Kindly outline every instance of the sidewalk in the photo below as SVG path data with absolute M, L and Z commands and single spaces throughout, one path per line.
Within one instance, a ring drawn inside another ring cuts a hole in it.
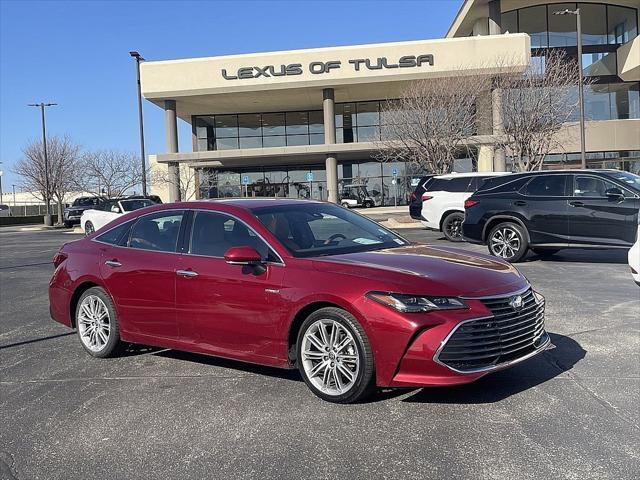
M 391 229 L 414 228 L 423 228 L 422 224 L 418 221 L 411 218 L 408 211 L 409 206 L 404 205 L 396 207 L 392 206 L 368 208 L 361 208 L 357 209 L 358 213 L 371 218 L 373 220 L 377 221 L 386 227 Z

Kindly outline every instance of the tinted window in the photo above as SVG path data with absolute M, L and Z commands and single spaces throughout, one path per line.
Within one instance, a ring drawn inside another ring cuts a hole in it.
M 223 257 L 227 250 L 232 247 L 245 246 L 253 247 L 261 254 L 262 258 L 268 261 L 280 261 L 267 245 L 257 234 L 243 223 L 227 215 L 221 213 L 198 211 L 195 216 L 192 231 L 190 253 L 214 257 Z
M 132 222 L 126 222 L 112 229 L 97 237 L 96 240 L 105 243 L 116 245 L 121 245 L 125 244 L 132 224 Z
M 381 249 L 406 245 L 405 241 L 376 223 L 338 206 L 330 204 L 311 203 L 307 205 L 288 205 L 270 208 L 257 208 L 253 212 L 271 233 L 296 257 L 307 257 L 338 254 Z
M 565 196 L 565 186 L 568 175 L 539 175 L 532 178 L 525 188 L 525 194 L 531 196 Z
M 96 206 L 100 204 L 100 199 L 96 197 L 80 197 L 82 198 L 78 198 L 73 202 L 73 206 L 80 206 L 84 207 L 89 206 Z
M 135 199 L 131 200 L 123 200 L 120 202 L 125 211 L 127 212 L 135 210 L 149 206 L 156 205 L 153 201 L 146 199 Z
M 161 212 L 156 214 L 144 216 L 139 219 L 132 228 L 129 242 L 129 246 L 133 248 L 148 250 L 171 252 L 175 251 L 178 236 L 183 215 L 183 212 Z
M 499 176 L 495 177 L 490 177 L 485 179 L 478 190 L 480 192 L 488 192 L 490 189 L 490 193 L 514 192 L 520 190 L 525 183 L 531 178 L 529 177 L 515 177 L 515 179 L 510 176 Z
M 574 192 L 574 196 L 587 197 L 606 197 L 606 190 L 613 188 L 621 189 L 618 185 L 595 176 L 583 176 L 579 175 L 575 177 Z
M 470 177 L 461 177 L 459 178 L 454 178 L 450 179 L 438 178 L 433 180 L 429 187 L 429 191 L 461 192 L 466 192 L 470 182 Z
M 606 174 L 610 177 L 624 184 L 629 187 L 637 193 L 640 193 L 640 176 L 629 172 L 620 171 L 618 172 L 613 172 Z
M 488 177 L 481 176 L 483 177 L 472 177 L 467 191 L 474 192 L 478 190 L 479 188 L 484 182 Z

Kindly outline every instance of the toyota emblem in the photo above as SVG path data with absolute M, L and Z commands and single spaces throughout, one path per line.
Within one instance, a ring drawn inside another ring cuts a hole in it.
M 522 297 L 519 295 L 514 297 L 510 300 L 509 305 L 515 310 L 520 310 L 523 306 L 524 303 Z

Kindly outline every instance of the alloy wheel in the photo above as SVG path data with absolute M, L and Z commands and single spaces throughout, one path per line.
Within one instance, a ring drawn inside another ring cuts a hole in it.
M 308 380 L 319 390 L 328 395 L 335 396 L 341 395 L 347 392 L 353 387 L 357 380 L 360 367 L 360 361 L 356 342 L 350 331 L 344 326 L 335 320 L 323 319 L 315 322 L 309 326 L 303 337 L 301 352 L 303 368 Z
M 92 234 L 95 230 L 92 223 L 91 222 L 87 222 L 85 225 L 85 234 L 88 235 Z
M 514 229 L 507 227 L 503 227 L 494 232 L 490 240 L 490 246 L 493 253 L 497 256 L 507 259 L 514 257 L 520 249 L 521 245 L 521 240 L 519 234 Z
M 106 305 L 102 299 L 95 295 L 88 295 L 81 302 L 78 313 L 77 324 L 82 343 L 92 352 L 99 352 L 103 350 L 108 342 L 111 328 L 109 312 Z
M 446 234 L 447 238 L 454 239 L 462 239 L 462 219 L 458 216 L 453 216 L 450 220 L 446 222 L 445 226 Z

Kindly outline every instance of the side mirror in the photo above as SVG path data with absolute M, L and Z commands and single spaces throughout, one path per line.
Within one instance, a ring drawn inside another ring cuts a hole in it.
M 605 191 L 605 195 L 611 200 L 622 201 L 624 198 L 624 194 L 622 190 L 618 188 L 614 187 L 610 188 Z
M 237 265 L 255 265 L 262 264 L 262 258 L 259 252 L 255 248 L 247 246 L 239 246 L 237 247 L 232 247 L 227 250 L 224 255 L 225 261 L 230 264 Z
M 111 207 L 111 212 L 116 213 L 120 213 L 120 211 L 119 207 L 114 205 L 114 206 Z

